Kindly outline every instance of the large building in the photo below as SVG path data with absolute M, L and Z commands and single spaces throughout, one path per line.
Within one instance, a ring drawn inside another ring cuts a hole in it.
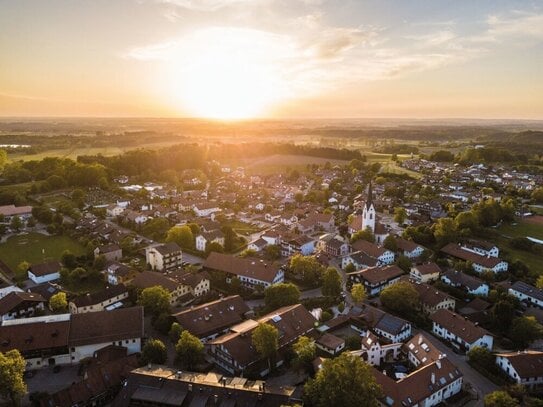
M 4 321 L 0 327 L 0 344 L 3 353 L 13 349 L 18 349 L 26 360 L 26 370 L 61 364 L 77 364 L 83 359 L 93 356 L 94 352 L 109 345 L 124 346 L 129 354 L 141 352 L 141 341 L 144 335 L 143 308 L 139 306 L 111 311 L 94 312 L 81 314 L 65 314 L 8 321 Z
M 543 387 L 543 352 L 528 350 L 522 352 L 502 353 L 496 354 L 496 365 L 502 370 L 513 380 L 517 383 L 534 389 Z
M 450 343 L 454 347 L 463 351 L 468 351 L 477 346 L 486 348 L 492 351 L 493 343 L 493 337 L 489 332 L 461 316 L 447 309 L 441 309 L 429 316 L 433 323 L 433 327 L 432 332 Z
M 153 270 L 162 271 L 174 269 L 182 266 L 182 252 L 180 247 L 175 242 L 171 242 L 162 245 L 147 247 L 146 250 L 146 262 Z

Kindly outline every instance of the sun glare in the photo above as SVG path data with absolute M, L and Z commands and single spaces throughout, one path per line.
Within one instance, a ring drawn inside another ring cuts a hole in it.
M 221 119 L 243 119 L 265 114 L 269 108 L 286 97 L 286 88 L 278 61 L 285 50 L 281 47 L 280 41 L 258 31 L 222 28 L 216 28 L 196 33 L 186 40 L 174 62 L 173 82 L 172 92 L 184 109 L 194 116 Z

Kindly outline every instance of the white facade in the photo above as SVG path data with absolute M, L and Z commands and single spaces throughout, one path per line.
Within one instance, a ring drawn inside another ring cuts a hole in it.
M 471 343 L 466 342 L 465 340 L 458 336 L 453 333 L 449 332 L 446 328 L 435 322 L 433 322 L 432 332 L 436 335 L 444 339 L 454 345 L 460 346 L 468 351 L 477 346 L 486 348 L 492 351 L 493 345 L 493 338 L 491 335 L 485 334 Z
M 519 374 L 510 361 L 506 356 L 497 355 L 496 359 L 496 363 L 498 367 L 504 371 L 509 377 L 517 383 L 529 387 L 533 387 L 538 386 L 543 384 L 543 368 L 537 375 L 529 377 L 523 377 Z
M 72 347 L 70 349 L 70 363 L 74 364 L 79 363 L 82 359 L 89 358 L 93 357 L 94 353 L 98 350 L 110 345 L 122 346 L 127 348 L 127 353 L 128 355 L 141 352 L 141 338 L 132 338 L 128 339 L 112 342 L 108 342 Z
M 28 278 L 37 284 L 40 284 L 60 279 L 60 272 L 57 272 L 48 274 L 41 276 L 35 276 L 29 269 L 28 274 Z
M 376 216 L 376 212 L 372 202 L 369 208 L 365 204 L 364 207 L 362 217 L 362 230 L 364 230 L 369 227 L 372 232 L 372 234 L 375 230 Z

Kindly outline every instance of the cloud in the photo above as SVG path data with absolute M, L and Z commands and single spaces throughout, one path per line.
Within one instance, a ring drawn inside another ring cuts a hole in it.
M 160 3 L 172 5 L 182 8 L 190 10 L 200 11 L 207 12 L 211 12 L 219 10 L 223 8 L 243 5 L 254 4 L 262 0 L 156 0 Z
M 486 20 L 486 24 L 487 28 L 485 32 L 480 35 L 473 36 L 471 41 L 478 42 L 501 42 L 510 39 L 524 40 L 531 39 L 538 41 L 543 40 L 543 13 L 521 11 L 517 10 L 507 15 L 490 15 Z
M 377 37 L 377 30 L 365 30 L 358 28 L 331 28 L 320 32 L 321 33 L 316 41 L 307 47 L 306 54 L 308 55 L 312 55 L 318 58 L 326 59 L 338 57 L 341 54 L 353 48 L 363 44 Z

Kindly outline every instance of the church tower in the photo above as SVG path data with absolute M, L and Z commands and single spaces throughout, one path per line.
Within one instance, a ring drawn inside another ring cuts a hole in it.
M 368 191 L 368 196 L 363 209 L 362 218 L 362 231 L 369 227 L 374 234 L 375 230 L 376 218 L 376 213 L 372 198 L 372 185 L 370 180 Z

